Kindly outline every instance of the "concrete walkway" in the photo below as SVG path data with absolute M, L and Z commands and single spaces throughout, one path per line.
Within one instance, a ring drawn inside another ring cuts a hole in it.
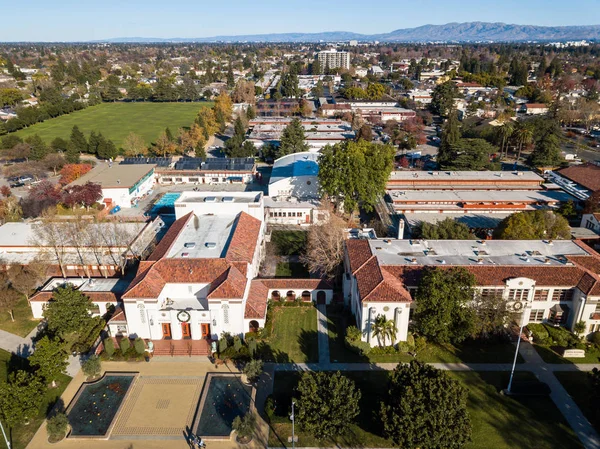
M 3 330 L 0 330 L 0 348 L 4 350 L 25 358 L 29 356 L 33 351 L 33 339 L 38 331 L 36 327 L 27 337 L 21 337 Z
M 600 437 L 574 401 L 553 373 L 551 365 L 545 363 L 532 345 L 528 342 L 522 341 L 520 345 L 519 352 L 523 358 L 527 367 L 533 372 L 540 381 L 545 383 L 550 387 L 551 391 L 550 397 L 563 415 L 586 449 L 596 449 L 600 448 Z
M 40 330 L 36 327 L 25 337 L 21 337 L 11 333 L 1 330 L 0 331 L 0 349 L 13 353 L 18 356 L 23 358 L 27 358 L 33 353 L 35 349 L 33 341 Z M 73 377 L 78 373 L 81 368 L 81 361 L 80 356 L 75 356 L 69 355 L 69 363 L 66 370 L 67 375 Z
M 329 343 L 327 321 L 326 306 L 324 303 L 317 306 L 318 343 L 319 355 L 319 365 L 329 364 L 330 362 Z
M 515 370 L 532 372 L 542 382 L 546 383 L 551 389 L 551 398 L 574 431 L 586 449 L 600 449 L 600 437 L 573 400 L 553 373 L 569 371 L 573 372 L 584 371 L 590 371 L 594 368 L 600 368 L 600 364 L 547 364 L 540 356 L 532 345 L 528 342 L 523 341 L 520 345 L 519 352 L 525 363 L 517 363 Z M 326 316 L 319 305 L 319 363 L 295 363 L 281 364 L 271 363 L 265 364 L 266 377 L 272 379 L 276 371 L 356 371 L 393 370 L 398 363 L 331 363 L 328 357 L 329 353 L 328 343 L 326 347 L 327 356 L 325 360 L 325 347 L 321 342 L 322 335 L 327 335 Z M 441 370 L 460 371 L 510 371 L 513 365 L 509 363 L 433 363 L 429 364 Z M 324 330 L 320 327 L 324 321 Z M 272 391 L 271 384 L 268 391 Z

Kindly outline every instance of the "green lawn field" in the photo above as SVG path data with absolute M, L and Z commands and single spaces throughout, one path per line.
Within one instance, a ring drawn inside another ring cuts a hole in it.
M 154 103 L 150 102 L 118 103 L 105 103 L 39 123 L 14 133 L 23 138 L 37 134 L 49 144 L 56 137 L 68 139 L 73 126 L 77 125 L 87 137 L 93 131 L 100 132 L 107 138 L 111 139 L 119 148 L 129 132 L 134 132 L 143 137 L 148 144 L 154 142 L 161 132 L 168 126 L 175 135 L 179 127 L 189 127 L 193 122 L 200 108 L 205 107 L 212 107 L 213 103 L 209 102 L 181 103 Z
M 462 383 L 468 390 L 469 395 L 467 405 L 472 427 L 472 441 L 466 445 L 464 449 L 505 449 L 520 448 L 553 449 L 571 448 L 576 449 L 583 447 L 555 405 L 549 397 L 508 397 L 500 394 L 499 390 L 506 386 L 510 372 L 451 372 L 450 376 Z M 321 447 L 338 445 L 342 447 L 392 447 L 393 443 L 383 437 L 378 413 L 381 401 L 387 393 L 387 385 L 389 373 L 385 371 L 351 372 L 346 371 L 342 373 L 355 381 L 362 394 L 360 402 L 360 413 L 355 422 L 350 427 L 348 434 L 339 437 L 334 441 L 319 441 L 304 432 L 298 424 L 295 430 L 299 439 L 297 446 Z M 295 387 L 301 374 L 296 372 L 275 372 L 273 396 L 277 404 L 276 414 L 270 424 L 269 447 L 291 447 L 287 440 L 291 433 L 291 426 L 288 407 Z M 516 380 L 530 381 L 536 379 L 531 372 L 516 372 Z

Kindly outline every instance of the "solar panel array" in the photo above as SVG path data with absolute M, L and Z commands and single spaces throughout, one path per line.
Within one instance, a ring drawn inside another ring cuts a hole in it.
M 160 167 L 166 167 L 170 166 L 172 162 L 172 158 L 168 157 L 127 157 L 120 163 L 123 165 L 128 165 L 151 164 L 155 164 Z
M 179 160 L 175 165 L 175 170 L 195 170 L 218 171 L 251 171 L 256 163 L 253 158 L 209 158 L 204 161 L 200 158 L 185 157 Z

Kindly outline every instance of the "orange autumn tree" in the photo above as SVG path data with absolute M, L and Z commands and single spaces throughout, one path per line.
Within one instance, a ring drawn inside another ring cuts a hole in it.
M 61 169 L 60 173 L 61 177 L 60 176 L 59 184 L 63 186 L 67 185 L 79 178 L 88 172 L 92 169 L 92 165 L 88 164 L 67 164 Z

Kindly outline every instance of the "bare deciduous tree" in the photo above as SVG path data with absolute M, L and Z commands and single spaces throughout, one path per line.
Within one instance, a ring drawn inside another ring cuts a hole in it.
M 340 272 L 344 251 L 345 228 L 347 228 L 347 224 L 344 219 L 330 212 L 328 221 L 321 224 L 312 226 L 308 232 L 307 249 L 305 254 L 301 257 L 301 261 L 306 264 L 311 272 L 318 273 L 329 278 L 333 278 Z

